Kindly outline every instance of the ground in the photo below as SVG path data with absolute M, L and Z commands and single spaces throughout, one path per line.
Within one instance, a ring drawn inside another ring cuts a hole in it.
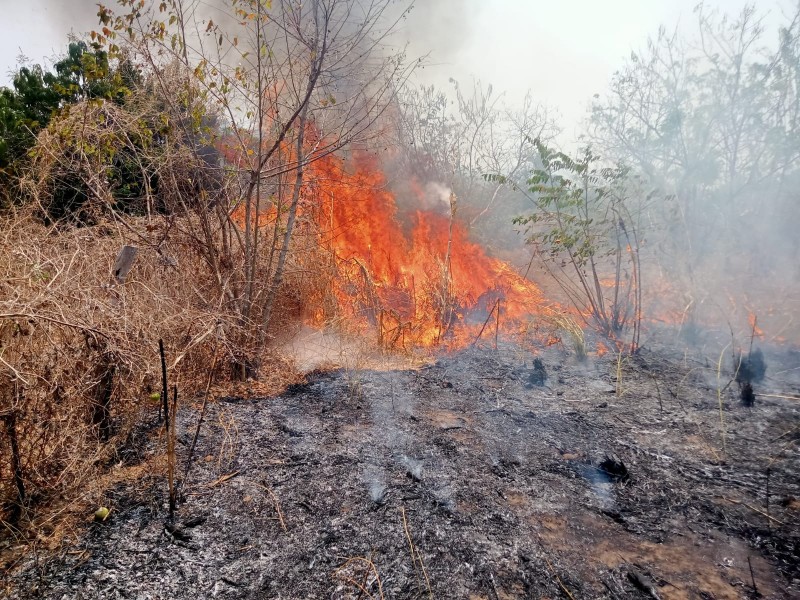
M 516 345 L 473 347 L 413 369 L 344 369 L 310 373 L 306 381 L 274 397 L 225 398 L 210 404 L 174 521 L 167 518 L 164 479 L 152 477 L 108 491 L 109 520 L 90 524 L 78 542 L 48 560 L 33 556 L 10 572 L 10 598 L 525 598 L 800 598 L 800 401 L 771 395 L 798 396 L 798 354 L 784 348 L 767 353 L 768 378 L 755 388 L 756 405 L 743 407 L 735 382 L 720 392 L 730 378 L 711 361 L 647 349 L 621 363 L 611 354 L 582 362 L 555 348 L 536 355 Z M 197 410 L 186 409 L 178 425 L 182 461 L 197 422 Z

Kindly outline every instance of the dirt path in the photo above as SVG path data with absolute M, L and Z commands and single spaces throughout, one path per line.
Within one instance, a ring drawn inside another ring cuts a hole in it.
M 733 390 L 726 391 L 724 450 L 713 366 L 668 361 L 647 352 L 623 365 L 618 386 L 616 361 L 609 357 L 588 365 L 576 364 L 555 351 L 542 357 L 548 377 L 543 386 L 531 355 L 511 346 L 500 350 L 471 349 L 415 371 L 340 371 L 315 375 L 276 398 L 230 399 L 211 405 L 175 528 L 165 529 L 163 481 L 108 492 L 114 518 L 91 526 L 78 549 L 14 573 L 15 598 L 556 598 L 736 598 L 761 597 L 800 597 L 800 460 L 798 454 L 800 402 L 762 397 L 751 410 L 740 405 Z M 180 430 L 184 451 L 197 415 L 185 410 Z M 760 390 L 796 383 L 773 380 Z

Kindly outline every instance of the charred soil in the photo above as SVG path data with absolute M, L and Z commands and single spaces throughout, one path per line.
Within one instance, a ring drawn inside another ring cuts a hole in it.
M 467 349 L 415 370 L 338 370 L 314 374 L 274 398 L 226 398 L 210 405 L 175 520 L 167 520 L 164 482 L 154 479 L 109 490 L 110 519 L 89 525 L 78 543 L 47 559 L 30 557 L 7 572 L 10 598 L 555 598 L 797 598 L 800 594 L 800 403 L 768 394 L 797 396 L 798 381 L 769 375 L 755 387 L 755 405 L 743 407 L 736 386 L 718 378 L 716 365 L 644 351 L 621 362 L 610 355 L 582 364 L 554 350 L 536 357 L 515 346 Z M 184 409 L 179 424 L 180 453 L 186 454 L 198 413 Z M 783 350 L 767 357 L 777 373 L 796 374 L 797 356 Z

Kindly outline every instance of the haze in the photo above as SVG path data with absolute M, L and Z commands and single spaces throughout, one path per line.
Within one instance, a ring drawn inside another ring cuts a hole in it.
M 611 76 L 633 49 L 641 48 L 660 25 L 694 27 L 692 11 L 698 0 L 564 0 L 557 2 L 530 0 L 418 0 L 400 30 L 397 43 L 408 42 L 411 57 L 427 55 L 427 64 L 415 74 L 417 82 L 449 88 L 449 77 L 467 84 L 474 78 L 506 94 L 507 103 L 518 104 L 529 89 L 536 101 L 545 104 L 555 111 L 564 130 L 563 141 L 568 143 L 573 140 L 593 94 L 603 92 Z M 0 85 L 9 85 L 20 54 L 32 62 L 47 61 L 65 50 L 68 35 L 88 31 L 96 26 L 96 0 L 75 0 L 68 2 L 49 0 L 0 0 L 0 9 L 4 17 L 0 30 Z M 791 8 L 788 0 L 757 2 L 759 10 L 765 12 L 767 31 L 775 31 L 783 11 Z M 734 14 L 748 3 L 743 0 L 714 0 L 705 2 L 706 7 Z

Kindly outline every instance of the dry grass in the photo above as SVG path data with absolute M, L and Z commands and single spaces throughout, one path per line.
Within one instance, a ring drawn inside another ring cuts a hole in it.
M 421 584 L 424 583 L 429 598 L 433 599 L 433 594 L 430 581 L 420 553 L 413 542 L 406 516 L 405 508 L 401 506 L 401 519 L 406 539 L 408 543 L 413 565 Z
M 0 223 L 4 238 L 0 239 L 0 336 L 3 362 L 0 372 L 0 407 L 16 415 L 20 455 L 26 488 L 27 509 L 34 500 L 45 501 L 52 497 L 74 498 L 76 490 L 84 490 L 108 464 L 120 460 L 116 453 L 145 413 L 153 413 L 155 406 L 146 399 L 158 389 L 157 338 L 165 338 L 173 380 L 185 383 L 191 381 L 204 351 L 203 341 L 214 335 L 217 316 L 175 300 L 181 295 L 177 276 L 158 263 L 158 257 L 141 252 L 132 277 L 123 285 L 117 285 L 110 276 L 116 253 L 128 237 L 109 226 L 60 231 L 46 228 L 26 216 Z M 0 491 L 5 502 L 19 501 L 8 487 L 3 464 Z M 113 367 L 112 378 L 103 377 Z
M 341 566 L 336 569 L 332 575 L 333 579 L 341 581 L 346 586 L 351 587 L 359 592 L 353 596 L 356 598 L 366 598 L 371 599 L 375 598 L 382 600 L 385 598 L 383 591 L 381 579 L 376 566 L 370 557 L 350 557 Z
M 534 337 L 540 339 L 555 338 L 567 343 L 572 349 L 577 359 L 582 361 L 587 358 L 587 347 L 583 329 L 573 316 L 561 309 L 548 309 L 539 319 L 540 323 L 532 328 Z
M 22 499 L 14 480 L 8 428 L 0 421 L 0 519 L 5 524 L 0 536 L 13 536 L 19 543 L 49 535 L 67 515 L 91 514 L 102 499 L 108 474 L 142 460 L 141 449 L 148 434 L 143 424 L 155 424 L 159 409 L 160 372 L 157 340 L 164 339 L 170 386 L 178 385 L 181 402 L 192 402 L 209 387 L 209 368 L 217 352 L 223 357 L 213 376 L 227 376 L 226 367 L 241 350 L 243 324 L 233 309 L 222 302 L 216 285 L 189 241 L 177 233 L 159 243 L 146 243 L 159 234 L 145 218 L 108 221 L 89 227 L 62 229 L 43 226 L 31 211 L 4 217 L 0 227 L 0 414 L 14 414 L 24 492 Z M 273 389 L 294 376 L 287 362 L 278 355 L 263 356 L 262 379 Z M 133 269 L 122 285 L 110 275 L 117 254 L 124 243 L 140 247 Z M 164 461 L 150 462 L 147 467 L 163 475 Z M 286 292 L 297 294 L 290 276 Z M 235 426 L 228 422 L 224 426 L 235 438 Z
M 615 394 L 618 399 L 626 392 L 623 386 L 624 368 L 628 360 L 629 355 L 620 349 L 617 352 L 615 375 Z

